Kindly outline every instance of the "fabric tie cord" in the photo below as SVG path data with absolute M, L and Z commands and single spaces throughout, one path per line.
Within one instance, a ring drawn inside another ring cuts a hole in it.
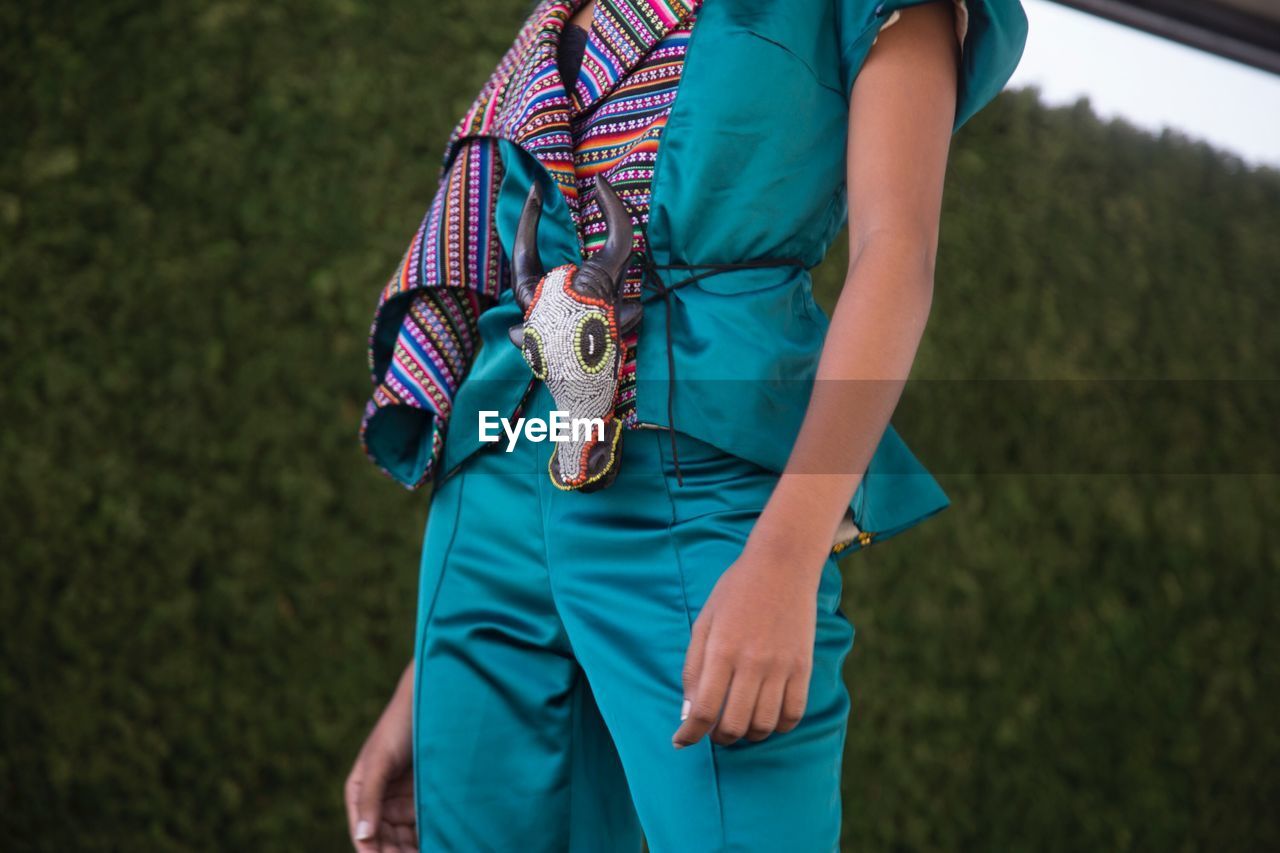
M 674 411 L 674 392 L 676 376 L 671 325 L 672 293 L 676 290 L 704 279 L 721 273 L 746 269 L 794 266 L 804 269 L 808 266 L 798 258 L 769 258 L 740 262 L 697 264 L 657 264 L 647 252 L 636 251 L 632 254 L 638 256 L 642 265 L 644 278 L 643 283 L 648 295 L 642 297 L 642 301 L 650 301 L 655 298 L 661 298 L 664 303 L 665 312 L 664 332 L 668 369 L 667 416 L 673 466 L 679 486 L 684 484 L 679 463 L 676 436 L 676 425 Z M 669 285 L 664 282 L 659 274 L 661 270 L 677 271 L 687 271 L 695 273 Z
M 558 489 L 590 492 L 607 488 L 616 479 L 621 461 L 621 425 L 613 409 L 628 349 L 624 338 L 641 323 L 646 289 L 650 300 L 662 297 L 666 311 L 664 326 L 668 374 L 667 413 L 673 464 L 679 486 L 684 484 L 678 456 L 674 412 L 675 364 L 671 317 L 673 291 L 720 273 L 748 269 L 806 265 L 796 258 L 769 258 L 750 261 L 704 264 L 658 264 L 648 252 L 634 249 L 633 217 L 602 173 L 595 178 L 595 197 L 606 217 L 606 243 L 580 266 L 565 263 L 547 271 L 543 269 L 536 237 L 542 212 L 542 191 L 537 182 L 531 187 L 520 218 L 513 251 L 511 278 L 516 302 L 522 310 L 522 321 L 510 327 L 508 338 L 521 352 L 534 377 L 548 388 L 558 408 L 574 422 L 600 423 L 599 432 L 558 442 L 548 462 L 550 480 Z M 637 257 L 643 270 L 641 298 L 624 298 L 624 274 Z M 683 270 L 692 274 L 668 286 L 662 279 L 659 270 Z

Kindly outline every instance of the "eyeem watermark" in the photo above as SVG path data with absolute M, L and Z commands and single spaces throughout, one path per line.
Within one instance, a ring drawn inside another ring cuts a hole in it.
M 495 410 L 481 410 L 478 414 L 478 435 L 481 442 L 494 443 L 502 440 L 502 435 L 498 433 L 499 427 L 507 440 L 506 452 L 511 452 L 521 436 L 533 442 L 541 442 L 545 440 L 582 442 L 594 438 L 602 442 L 605 437 L 605 424 L 603 418 L 571 418 L 567 412 L 551 409 L 549 421 L 542 418 L 518 418 L 514 423 Z

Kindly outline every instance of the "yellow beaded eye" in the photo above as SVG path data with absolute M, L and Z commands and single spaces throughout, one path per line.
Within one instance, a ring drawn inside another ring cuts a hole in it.
M 526 326 L 523 336 L 522 351 L 524 358 L 529 365 L 535 377 L 541 380 L 546 380 L 546 363 L 543 350 L 543 342 L 540 335 L 536 329 Z
M 580 365 L 585 372 L 591 374 L 600 372 L 608 362 L 614 344 L 610 335 L 607 317 L 603 313 L 596 311 L 588 311 L 577 322 L 575 332 L 575 351 Z

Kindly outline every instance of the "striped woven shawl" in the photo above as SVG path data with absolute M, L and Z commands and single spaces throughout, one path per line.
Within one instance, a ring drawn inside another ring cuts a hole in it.
M 545 0 L 539 3 L 449 139 L 436 193 L 398 268 L 381 293 L 369 337 L 368 357 L 374 387 L 359 428 L 362 446 L 372 462 L 411 490 L 429 482 L 441 455 L 454 394 L 470 368 L 478 346 L 477 317 L 510 286 L 510 269 L 496 229 L 495 210 L 503 175 L 498 140 L 507 139 L 525 149 L 543 165 L 563 195 L 574 218 L 584 259 L 604 245 L 604 219 L 591 188 L 596 175 L 603 173 L 629 207 L 636 227 L 633 248 L 643 252 L 655 156 L 680 78 L 686 48 L 700 0 L 599 0 L 577 82 L 566 91 L 556 67 L 556 49 L 566 22 L 585 0 Z M 381 419 L 407 415 L 421 420 L 420 442 L 429 442 L 430 462 L 411 479 L 395 472 L 368 438 Z M 614 411 L 626 427 L 635 426 L 635 336 L 632 332 Z M 627 273 L 624 294 L 638 297 L 643 274 L 638 260 Z

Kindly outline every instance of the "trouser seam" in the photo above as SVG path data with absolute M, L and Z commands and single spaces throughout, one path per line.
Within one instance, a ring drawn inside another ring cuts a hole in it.
M 579 664 L 574 670 L 574 675 L 567 697 L 570 707 L 565 768 L 567 776 L 566 813 L 568 818 L 565 838 L 567 851 L 572 851 L 574 847 L 573 830 L 576 825 L 575 812 L 576 801 L 574 788 L 576 781 L 575 765 L 576 755 L 580 747 L 579 741 L 580 725 L 580 704 L 582 700 L 578 693 L 581 688 L 580 679 L 584 677 Z
M 569 829 L 566 835 L 569 850 L 573 850 L 573 838 L 576 772 L 575 762 L 577 752 L 581 749 L 580 738 L 581 703 L 586 700 L 580 693 L 589 683 L 589 679 L 573 645 L 573 639 L 568 629 L 557 597 L 552 573 L 548 531 L 552 500 L 557 499 L 558 493 L 550 484 L 549 475 L 544 474 L 550 462 L 549 453 L 545 465 L 542 452 L 534 452 L 534 466 L 535 490 L 541 527 L 540 536 L 542 547 L 544 575 L 552 608 L 568 649 L 569 656 L 573 663 L 573 675 L 567 697 L 570 706 L 569 747 L 566 751 L 567 785 L 567 809 Z
M 422 626 L 415 643 L 413 664 L 415 669 L 412 708 L 412 764 L 413 768 L 415 829 L 420 847 L 425 836 L 422 831 L 420 801 L 422 789 L 419 767 L 419 708 L 423 663 L 423 652 L 442 585 L 457 538 L 466 477 L 460 473 L 456 486 L 458 493 L 456 497 L 449 537 L 441 556 L 441 564 L 427 609 L 422 615 Z M 432 496 L 432 504 L 440 493 L 436 492 Z M 428 509 L 428 526 L 432 522 Z
M 664 462 L 664 469 L 662 473 L 663 486 L 668 498 L 670 513 L 668 524 L 667 539 L 678 571 L 683 605 L 689 630 L 688 641 L 692 641 L 692 627 L 694 621 L 689 603 L 687 579 L 683 559 L 679 549 L 675 543 L 674 527 L 676 523 L 676 502 L 670 486 L 670 479 L 665 470 L 667 462 L 667 449 L 655 433 L 654 438 L 658 445 L 660 457 Z M 715 788 L 717 812 L 720 831 L 720 848 L 727 846 L 727 836 L 721 786 L 721 776 L 716 758 L 716 745 L 710 740 L 707 734 L 708 755 L 711 765 Z M 683 674 L 681 678 L 683 693 Z

